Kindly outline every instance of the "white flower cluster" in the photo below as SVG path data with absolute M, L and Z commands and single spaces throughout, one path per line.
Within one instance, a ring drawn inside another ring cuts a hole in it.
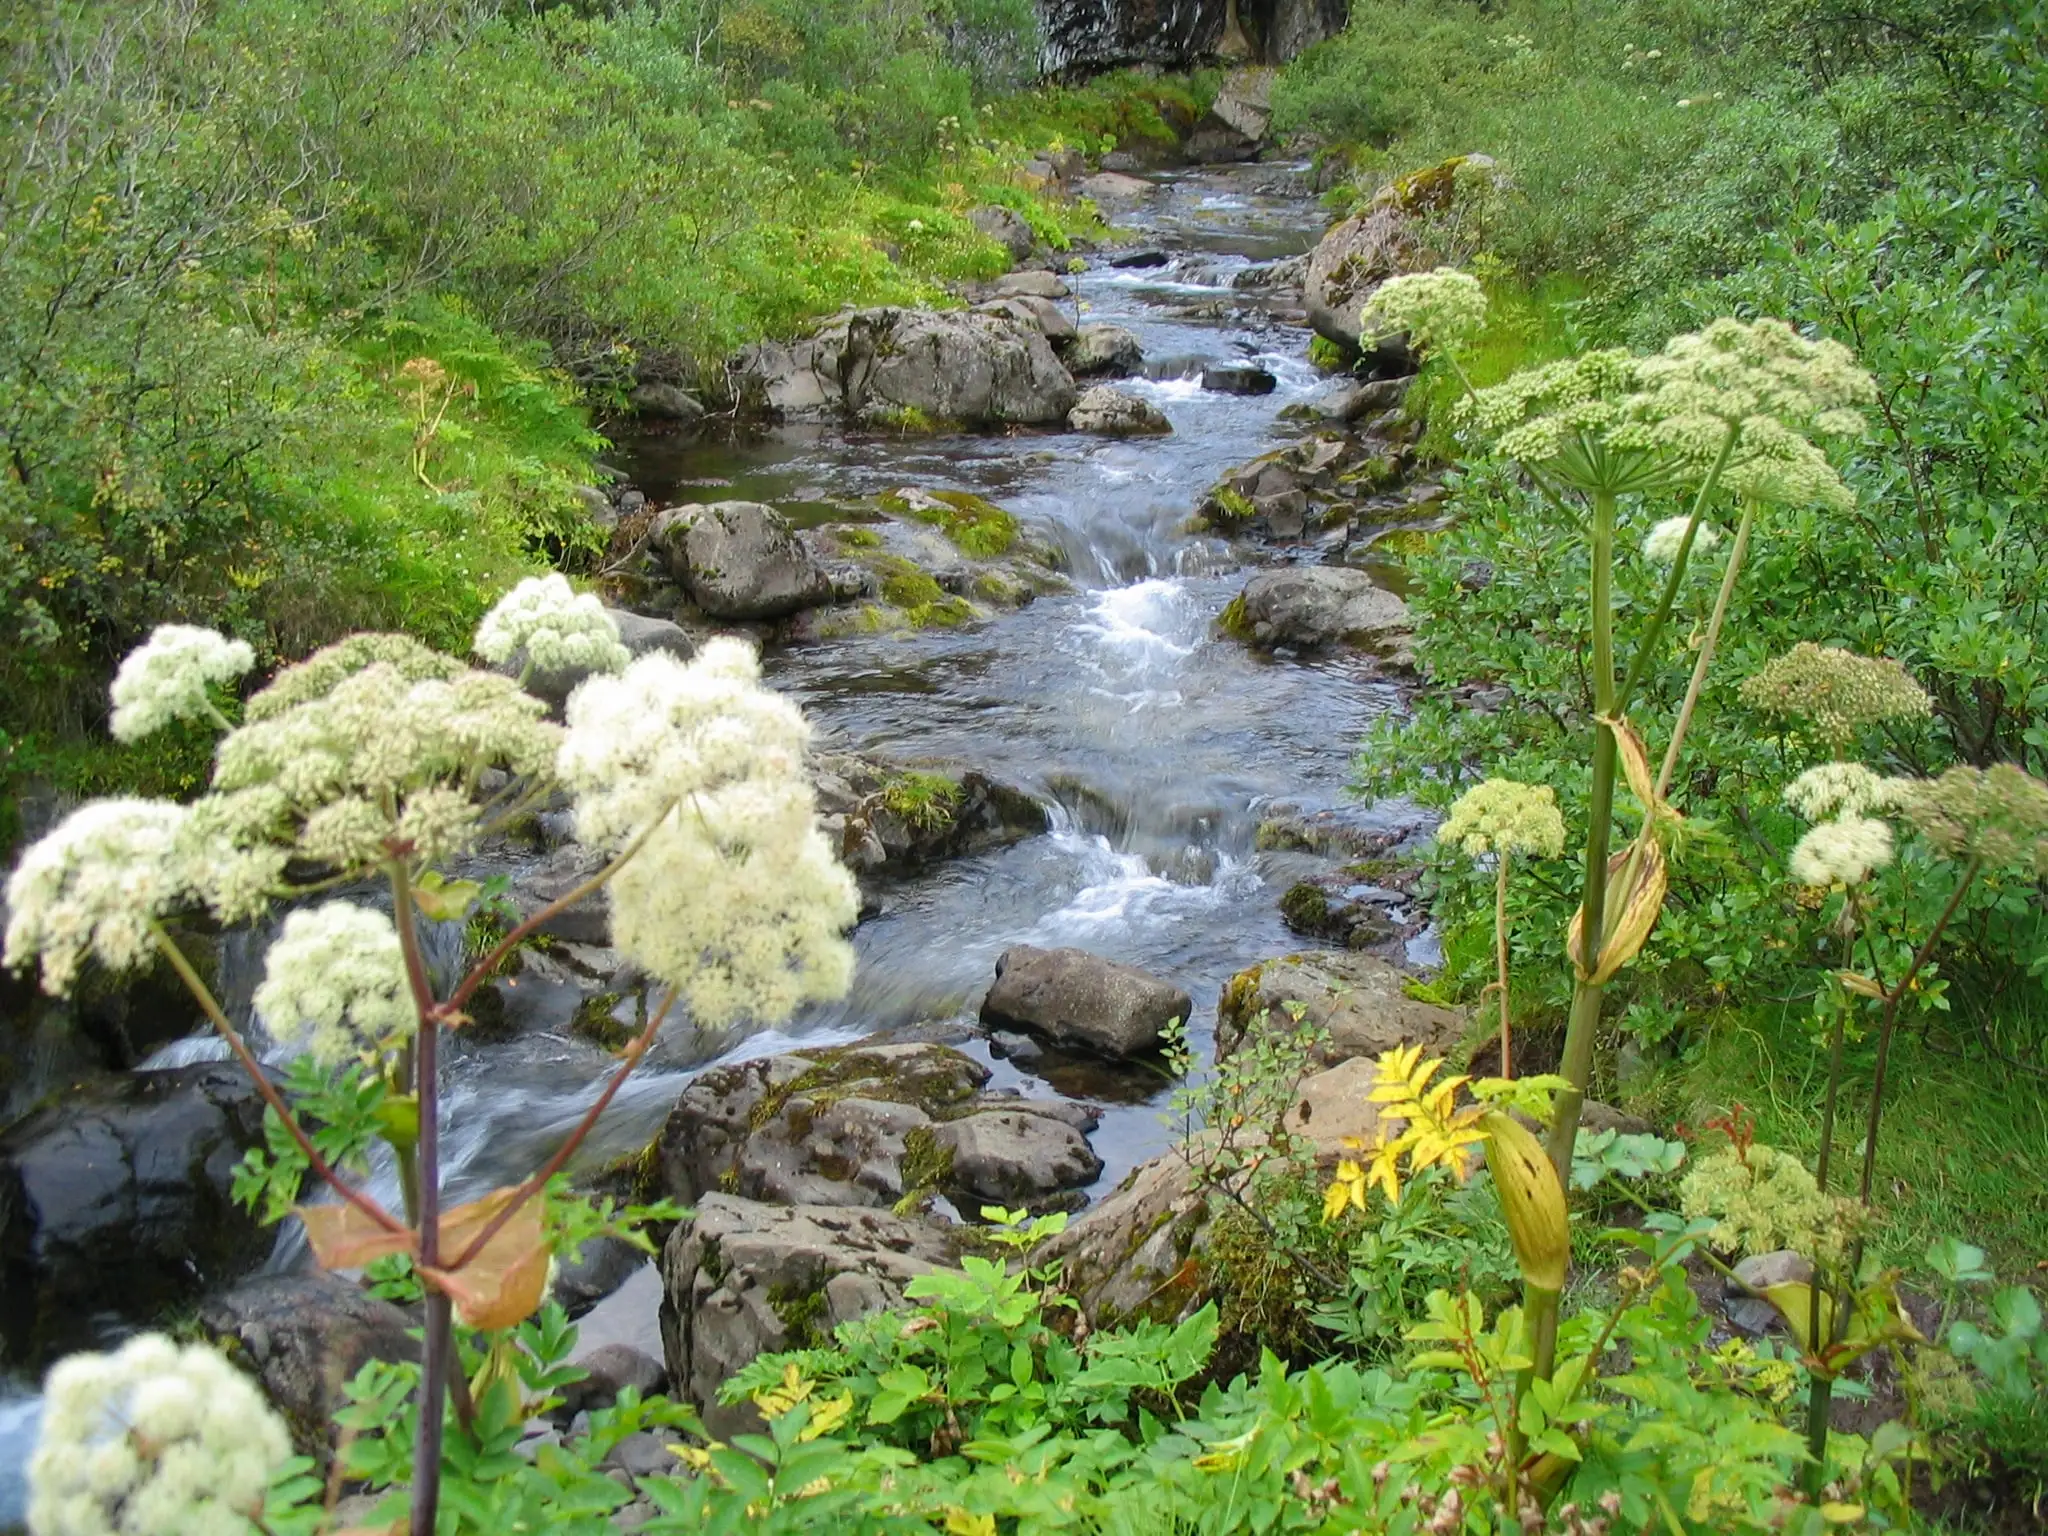
M 486 614 L 475 633 L 474 648 L 478 656 L 494 664 L 505 664 L 523 651 L 527 669 L 542 674 L 570 671 L 619 672 L 631 660 L 613 620 L 595 595 L 575 593 L 565 577 L 557 573 L 521 581 Z
M 304 1042 L 316 1061 L 331 1067 L 413 1035 L 418 1017 L 408 985 L 399 935 L 388 916 L 341 901 L 290 913 L 265 959 L 265 978 L 254 993 L 254 1005 L 273 1038 L 283 1045 Z
M 1472 856 L 1493 852 L 1525 852 L 1554 858 L 1562 852 L 1565 830 L 1553 790 L 1547 786 L 1532 786 L 1518 781 L 1489 778 L 1461 795 L 1436 833 L 1438 841 Z
M 501 767 L 518 777 L 540 778 L 551 772 L 561 733 L 543 720 L 544 706 L 508 678 L 463 668 L 429 652 L 345 642 L 346 656 L 318 653 L 251 700 L 246 724 L 222 740 L 212 795 L 197 811 L 207 830 L 242 848 L 284 842 L 299 856 L 340 869 L 358 869 L 379 863 L 394 840 L 429 862 L 463 851 L 474 839 L 482 816 L 469 788 L 482 768 Z
M 1811 822 L 1820 822 L 1835 815 L 1860 816 L 1899 805 L 1907 786 L 1903 781 L 1883 777 L 1860 763 L 1830 762 L 1806 770 L 1788 785 L 1782 795 L 1783 802 Z
M 125 657 L 111 685 L 111 733 L 121 742 L 133 742 L 179 720 L 218 716 L 208 695 L 209 686 L 227 682 L 248 672 L 256 662 L 251 646 L 202 627 L 175 624 L 159 626 L 144 644 Z
M 620 850 L 645 832 L 648 840 L 609 885 L 614 944 L 652 974 L 676 988 L 699 1022 L 715 1025 L 746 1017 L 767 1023 L 785 1018 L 802 1002 L 841 995 L 850 980 L 853 954 L 840 936 L 858 914 L 857 890 L 816 824 L 814 796 L 802 762 L 808 728 L 796 707 L 761 684 L 755 652 L 741 641 L 715 640 L 687 665 L 662 652 L 642 656 L 620 676 L 590 678 L 571 695 L 557 773 L 575 799 L 578 835 L 593 846 Z
M 181 1348 L 160 1335 L 142 1335 L 112 1354 L 74 1354 L 49 1372 L 40 1437 L 28 1466 L 30 1536 L 249 1536 L 273 1475 L 293 1454 L 289 1434 L 253 1383 L 212 1350 L 198 1345 Z
M 1431 272 L 1404 274 L 1388 279 L 1372 294 L 1361 314 L 1363 335 L 1376 338 L 1406 333 L 1410 346 L 1420 351 L 1454 350 L 1475 340 L 1486 323 L 1487 301 L 1483 286 L 1471 275 L 1450 267 L 1440 267 Z
M 1666 566 L 1674 564 L 1691 519 L 1682 515 L 1658 521 L 1644 538 L 1642 548 L 1645 558 L 1652 563 Z M 1722 536 L 1718 528 L 1703 521 L 1694 534 L 1692 549 L 1693 554 L 1707 554 L 1720 544 Z
M 172 802 L 111 798 L 83 806 L 28 850 L 7 882 L 8 921 L 4 963 L 17 968 L 40 956 L 43 988 L 54 996 L 68 993 L 88 955 L 115 972 L 140 968 L 155 956 L 152 922 L 191 903 L 208 885 L 203 861 L 196 857 L 189 810 Z
M 1893 837 L 1888 824 L 1870 817 L 1848 815 L 1816 825 L 1797 843 L 1789 862 L 1790 874 L 1801 884 L 1821 888 L 1859 885 L 1892 861 Z
M 1807 340 L 1782 321 L 1722 319 L 1695 333 L 1674 337 L 1658 355 L 1640 358 L 1612 349 L 1524 370 L 1465 404 L 1456 420 L 1493 438 L 1498 452 L 1529 464 L 1559 464 L 1572 477 L 1571 455 L 1597 452 L 1627 460 L 1635 478 L 1618 480 L 1612 461 L 1598 478 L 1611 489 L 1652 490 L 1702 481 L 1736 434 L 1720 482 L 1736 494 L 1776 502 L 1844 507 L 1851 495 L 1812 438 L 1855 432 L 1862 424 L 1856 407 L 1875 398 L 1875 384 L 1844 346 Z

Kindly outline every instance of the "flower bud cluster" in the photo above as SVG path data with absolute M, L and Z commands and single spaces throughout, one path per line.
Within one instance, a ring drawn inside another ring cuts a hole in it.
M 1405 334 L 1410 347 L 1418 351 L 1455 351 L 1475 341 L 1485 324 L 1488 306 L 1484 289 L 1475 277 L 1450 267 L 1440 267 L 1431 272 L 1404 274 L 1388 279 L 1374 292 L 1361 313 L 1362 335 L 1373 339 Z
M 1900 800 L 1904 813 L 1931 844 L 1951 858 L 1980 860 L 1992 868 L 2026 870 L 2038 877 L 2048 877 L 2048 786 L 2012 764 L 1998 764 L 1986 771 L 1966 766 L 1954 767 L 1936 779 L 1916 782 L 1908 787 Z
M 1464 793 L 1454 804 L 1436 834 L 1438 841 L 1473 856 L 1494 852 L 1534 854 L 1545 858 L 1561 855 L 1566 831 L 1552 789 L 1505 779 L 1488 779 Z
M 1840 749 L 1868 726 L 1893 721 L 1929 718 L 1933 709 L 1929 695 L 1896 660 L 1860 656 L 1846 650 L 1803 642 L 1771 661 L 1741 684 L 1738 694 L 1747 706 L 1808 725 L 1822 741 Z
M 1645 558 L 1653 564 L 1668 566 L 1675 562 L 1691 519 L 1682 515 L 1662 520 L 1654 525 L 1644 539 L 1642 547 Z M 1721 543 L 1721 531 L 1711 524 L 1702 521 L 1694 533 L 1691 552 L 1695 554 L 1707 554 Z
M 321 1065 L 334 1066 L 411 1036 L 417 1028 L 417 1009 L 411 997 L 399 935 L 388 916 L 338 900 L 313 909 L 291 912 L 265 958 L 265 975 L 252 1000 L 273 1039 L 285 1045 L 304 1044 Z

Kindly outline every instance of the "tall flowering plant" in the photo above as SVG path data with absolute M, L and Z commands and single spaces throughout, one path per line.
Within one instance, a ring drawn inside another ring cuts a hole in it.
M 357 635 L 280 672 L 231 726 L 213 692 L 254 663 L 247 647 L 184 626 L 161 630 L 124 664 L 114 685 L 116 730 L 129 739 L 176 719 L 210 720 L 224 728 L 210 791 L 192 805 L 129 799 L 87 804 L 27 851 L 8 883 L 7 964 L 38 967 L 46 991 L 68 992 L 88 962 L 122 973 L 164 958 L 180 976 L 266 1101 L 282 1140 L 336 1199 L 297 1207 L 318 1261 L 337 1269 L 403 1256 L 424 1286 L 425 1327 L 409 1520 L 413 1536 L 430 1536 L 436 1522 L 446 1403 L 468 1419 L 469 1387 L 454 1372 L 453 1324 L 507 1329 L 540 1307 L 550 1258 L 539 1196 L 591 1131 L 679 1002 L 700 1025 L 780 1021 L 804 1003 L 844 994 L 853 961 L 842 935 L 857 915 L 857 891 L 820 830 L 803 761 L 808 729 L 799 709 L 763 685 L 753 649 L 734 639 L 713 640 L 688 664 L 661 652 L 631 660 L 605 610 L 554 577 L 520 584 L 482 621 L 475 646 L 483 658 L 521 668 L 518 678 L 475 669 L 397 635 Z M 578 1125 L 528 1179 L 454 1206 L 442 1194 L 440 1055 L 481 985 L 529 936 L 600 891 L 608 896 L 614 945 L 664 989 Z M 383 887 L 389 910 L 341 895 L 292 909 L 269 953 L 255 1001 L 273 1035 L 325 1068 L 382 1086 L 375 1131 L 394 1151 L 404 1201 L 394 1212 L 341 1169 L 279 1091 L 167 925 L 193 909 L 232 924 L 368 883 Z M 608 858 L 588 880 L 518 922 L 464 974 L 438 993 L 421 950 L 421 921 L 467 921 L 485 889 L 452 873 L 455 861 L 559 792 L 571 798 L 578 838 Z M 590 670 L 557 726 L 521 682 L 568 665 Z

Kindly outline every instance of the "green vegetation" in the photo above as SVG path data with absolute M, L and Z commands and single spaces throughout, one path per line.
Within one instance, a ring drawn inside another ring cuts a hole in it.
M 942 773 L 904 772 L 891 777 L 878 794 L 882 807 L 907 822 L 917 831 L 939 832 L 952 824 L 961 802 L 962 790 L 958 782 Z
M 985 498 L 966 492 L 945 490 L 908 496 L 886 495 L 879 500 L 886 510 L 938 527 L 961 552 L 981 559 L 996 558 L 1011 552 L 1020 532 L 1015 517 Z
M 66 790 L 195 788 L 205 769 L 198 738 L 133 753 L 106 746 L 102 687 L 114 661 L 159 621 L 207 621 L 255 644 L 266 667 L 359 628 L 401 629 L 458 651 L 487 601 L 536 563 L 586 570 L 603 546 L 573 489 L 594 478 L 595 430 L 642 380 L 711 385 L 731 349 L 854 302 L 941 302 L 943 281 L 994 275 L 1006 259 L 965 217 L 990 201 L 1016 209 L 1056 248 L 1093 215 L 1027 189 L 1016 170 L 1035 151 L 1173 136 L 1203 105 L 1200 84 L 1116 77 L 1073 90 L 1024 90 L 1035 56 L 1035 17 L 1023 1 L 705 0 L 621 7 L 341 0 L 310 20 L 293 0 L 225 0 L 197 11 L 174 0 L 54 0 L 24 12 L 0 58 L 0 447 L 0 803 L 36 779 Z

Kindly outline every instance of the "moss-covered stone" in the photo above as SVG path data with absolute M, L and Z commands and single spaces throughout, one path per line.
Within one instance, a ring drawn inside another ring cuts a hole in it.
M 617 992 L 603 992 L 589 996 L 579 1003 L 569 1023 L 570 1033 L 610 1051 L 621 1050 L 637 1031 L 632 1025 L 618 1016 L 627 995 Z
M 1283 917 L 1289 927 L 1298 932 L 1317 933 L 1329 922 L 1330 911 L 1327 895 L 1319 886 L 1309 882 L 1299 882 L 1290 888 L 1281 899 L 1280 906 Z
M 977 617 L 975 609 L 962 598 L 946 593 L 932 576 L 909 560 L 890 555 L 875 555 L 871 563 L 881 579 L 883 600 L 912 628 L 956 627 Z
M 1224 636 L 1248 642 L 1252 636 L 1252 625 L 1243 594 L 1239 594 L 1230 601 L 1218 616 L 1217 627 Z
M 930 833 L 941 832 L 956 819 L 963 795 L 959 782 L 942 774 L 916 771 L 904 771 L 893 775 L 878 794 L 882 808 L 901 818 L 915 830 Z
M 1018 540 L 1019 526 L 1015 517 L 984 497 L 958 490 L 929 491 L 893 492 L 878 498 L 883 509 L 939 528 L 952 543 L 964 553 L 977 558 L 996 558 L 1009 553 Z
M 829 1330 L 826 1326 L 827 1303 L 821 1287 L 786 1284 L 771 1287 L 766 1298 L 786 1330 L 791 1348 L 815 1348 L 829 1342 Z

